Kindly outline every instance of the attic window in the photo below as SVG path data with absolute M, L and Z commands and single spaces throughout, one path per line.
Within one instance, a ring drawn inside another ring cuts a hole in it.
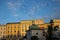
M 38 35 L 38 33 L 35 34 Z

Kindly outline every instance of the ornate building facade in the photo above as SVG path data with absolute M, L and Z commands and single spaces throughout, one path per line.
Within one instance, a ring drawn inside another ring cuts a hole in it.
M 2 24 L 1 26 L 0 24 L 0 39 L 6 36 L 6 25 Z

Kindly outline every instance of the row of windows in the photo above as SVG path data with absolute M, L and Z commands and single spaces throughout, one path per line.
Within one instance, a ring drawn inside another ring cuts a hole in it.
M 13 31 L 8 31 L 8 33 L 12 33 Z M 15 34 L 17 31 L 14 31 Z M 19 32 L 19 31 L 18 31 Z
M 14 35 L 9 35 L 8 38 L 17 37 L 21 37 L 21 35 L 16 35 L 12 36 Z
M 14 27 L 7 27 L 9 28 L 13 28 Z M 17 28 L 16 25 L 14 28 Z M 19 28 L 21 27 L 17 27 Z
M 10 31 L 12 30 L 8 31 L 8 33 L 11 32 L 11 33 L 14 32 L 16 33 L 18 31 L 14 30 L 16 31 Z M 26 32 L 26 30 L 22 29 L 22 32 Z
M 5 32 L 0 32 L 0 34 L 5 34 Z
M 6 30 L 6 28 L 0 28 L 0 30 Z
M 30 25 L 22 25 L 22 28 L 29 26 Z M 17 26 L 14 26 L 14 28 L 17 28 L 18 27 Z M 7 26 L 9 27 L 7 28 L 13 28 L 11 27 Z M 21 28 L 20 27 L 19 25 L 18 28 Z

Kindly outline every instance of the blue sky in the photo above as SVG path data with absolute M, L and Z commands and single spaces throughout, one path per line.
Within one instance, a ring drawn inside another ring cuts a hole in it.
M 56 19 L 60 19 L 59 16 L 60 18 L 60 0 L 0 0 L 0 24 L 4 24 L 10 22 L 18 22 L 22 20 L 26 20 L 39 19 L 44 19 L 45 21 L 48 20 L 53 19 L 51 18 Z

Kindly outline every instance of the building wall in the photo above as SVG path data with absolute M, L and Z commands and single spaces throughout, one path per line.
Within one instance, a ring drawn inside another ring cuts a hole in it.
M 6 27 L 6 33 L 7 37 L 9 35 L 17 35 L 18 34 L 18 30 L 20 35 L 20 24 L 18 23 L 10 23 L 8 24 L 7 22 Z
M 41 19 L 38 19 L 38 20 L 23 20 L 18 23 L 8 23 L 6 25 L 0 25 L 0 37 L 2 37 L 3 35 L 7 35 L 8 36 L 8 35 L 17 35 L 19 30 L 19 34 L 21 34 L 21 36 L 25 36 L 27 30 L 29 30 L 29 28 L 32 24 L 35 24 L 38 25 L 38 27 L 42 28 L 41 27 L 44 27 L 46 29 L 48 25 L 50 25 L 49 23 L 44 23 L 44 20 Z M 54 23 L 53 23 L 55 27 L 56 25 L 59 25 L 59 28 L 60 28 L 60 20 L 53 20 Z M 4 34 L 3 32 L 5 32 Z M 4 29 L 4 28 L 6 28 Z M 5 29 L 7 29 L 5 30 Z M 2 27 L 1 26 L 2 26 Z M 1 33 L 2 32 L 2 33 Z
M 21 28 L 20 33 L 21 31 L 21 36 L 25 36 L 27 30 L 29 30 L 29 26 L 33 25 L 32 24 L 32 20 L 25 20 L 20 22 L 21 24 Z
M 40 39 L 38 40 L 45 40 L 45 37 L 43 35 L 43 30 L 31 30 L 27 32 L 27 40 L 31 40 L 31 37 L 36 36 Z
M 33 20 L 33 23 L 37 25 L 40 24 L 44 24 L 44 20 L 42 19 L 36 19 L 38 20 Z
M 47 29 L 49 27 L 47 26 L 51 24 L 48 23 L 43 23 L 45 24 L 40 24 L 37 26 L 41 29 L 42 28 Z
M 41 38 L 43 35 L 43 31 L 41 30 L 32 30 L 32 36 L 38 36 L 36 37 Z
M 6 25 L 0 25 L 0 38 L 2 38 L 2 37 L 6 36 Z
M 32 35 L 32 31 L 28 31 L 26 34 L 27 38 L 27 40 L 31 40 Z
M 45 23 L 44 22 L 44 21 L 39 19 L 40 20 L 23 20 L 19 23 L 21 23 L 21 28 L 20 33 L 21 31 L 21 36 L 25 36 L 27 30 L 29 30 L 29 28 L 32 24 L 36 24 L 36 25 Z
M 57 26 L 58 24 L 60 30 L 60 20 L 55 19 L 53 20 L 54 24 L 53 22 L 54 26 Z
M 42 24 L 45 22 L 42 20 L 23 20 L 19 23 L 7 23 L 6 26 L 6 32 L 7 36 L 10 35 L 17 35 L 18 31 L 20 31 L 21 36 L 25 36 L 27 30 L 29 30 L 29 27 L 33 24 L 37 24 L 35 25 Z

